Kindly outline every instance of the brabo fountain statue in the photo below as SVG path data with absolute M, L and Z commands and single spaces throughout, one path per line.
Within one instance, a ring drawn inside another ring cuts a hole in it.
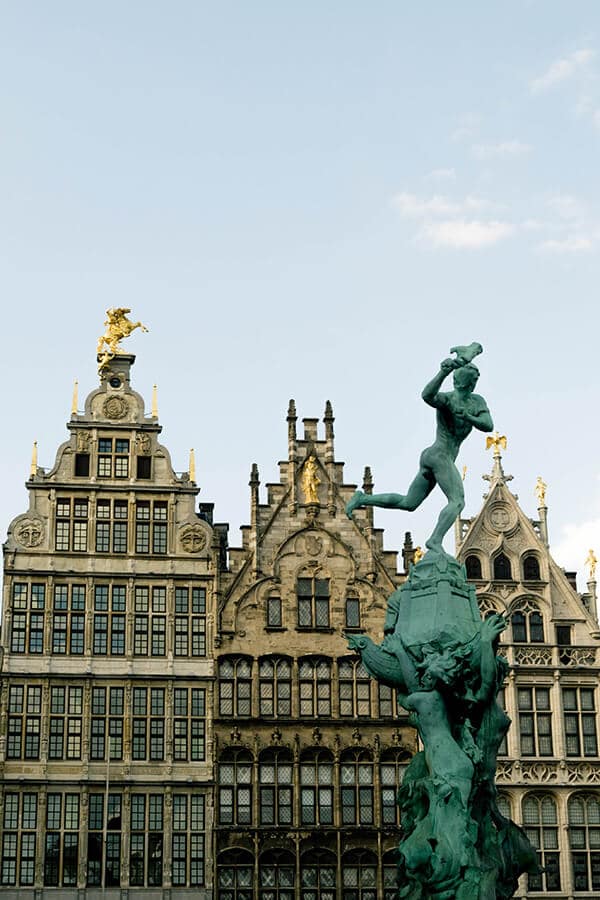
M 424 747 L 409 764 L 397 798 L 401 811 L 401 837 L 399 846 L 398 897 L 404 900 L 506 900 L 514 895 L 520 874 L 539 872 L 535 851 L 521 829 L 498 811 L 495 780 L 496 754 L 511 721 L 496 700 L 508 669 L 505 659 L 497 654 L 499 637 L 507 621 L 496 613 L 481 621 L 473 586 L 467 583 L 465 568 L 443 550 L 442 540 L 464 507 L 463 483 L 455 464 L 459 448 L 474 427 L 489 433 L 494 427 L 485 400 L 473 392 L 480 373 L 471 360 L 483 351 L 480 343 L 451 348 L 456 357 L 446 359 L 422 393 L 424 401 L 436 409 L 437 427 L 435 442 L 421 453 L 419 471 L 405 494 L 366 494 L 358 490 L 345 507 L 349 517 L 359 508 L 370 506 L 415 510 L 438 484 L 448 500 L 426 545 L 429 551 L 411 568 L 407 581 L 389 598 L 382 645 L 375 645 L 366 635 L 348 636 L 349 647 L 356 650 L 373 678 L 397 689 L 400 704 L 409 710 Z M 444 393 L 439 389 L 450 372 L 454 372 L 454 390 Z

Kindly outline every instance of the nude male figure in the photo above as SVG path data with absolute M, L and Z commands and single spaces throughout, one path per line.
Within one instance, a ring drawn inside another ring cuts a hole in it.
M 346 506 L 346 513 L 350 519 L 355 508 L 374 506 L 414 511 L 438 484 L 449 502 L 441 512 L 437 524 L 426 545 L 431 550 L 443 552 L 442 540 L 464 507 L 464 493 L 462 480 L 455 463 L 460 446 L 474 427 L 484 432 L 493 432 L 493 422 L 484 398 L 473 393 L 480 371 L 471 362 L 465 363 L 460 359 L 448 358 L 441 363 L 439 373 L 427 384 L 422 393 L 423 400 L 436 409 L 437 430 L 434 443 L 421 454 L 419 471 L 410 486 L 406 495 L 388 493 L 371 495 L 357 490 Z M 454 370 L 454 390 L 443 394 L 440 389 L 447 375 Z

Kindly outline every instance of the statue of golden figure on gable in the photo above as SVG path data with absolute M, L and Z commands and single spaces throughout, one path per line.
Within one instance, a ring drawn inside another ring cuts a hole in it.
M 104 368 L 107 364 L 119 351 L 119 342 L 127 337 L 138 327 L 145 332 L 149 331 L 140 321 L 133 323 L 126 315 L 131 312 L 131 308 L 119 307 L 107 309 L 107 318 L 104 323 L 107 331 L 98 339 L 97 354 L 102 357 L 99 363 L 99 369 Z
M 319 504 L 318 489 L 318 485 L 321 483 L 317 473 L 317 463 L 315 458 L 312 454 L 306 461 L 304 465 L 304 469 L 302 475 L 302 487 L 306 504 Z

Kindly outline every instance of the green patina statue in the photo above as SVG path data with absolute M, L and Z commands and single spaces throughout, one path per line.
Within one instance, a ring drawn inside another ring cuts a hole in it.
M 389 598 L 382 645 L 376 645 L 365 635 L 349 635 L 348 645 L 359 653 L 366 668 L 375 679 L 397 690 L 399 703 L 410 712 L 424 747 L 409 764 L 398 797 L 401 813 L 398 896 L 402 900 L 507 900 L 514 895 L 520 874 L 539 871 L 536 854 L 522 830 L 499 812 L 494 778 L 497 752 L 511 722 L 496 699 L 507 672 L 507 663 L 498 653 L 499 637 L 507 621 L 496 613 L 481 621 L 474 587 L 467 582 L 464 567 L 442 550 L 441 541 L 464 506 L 462 481 L 454 464 L 460 445 L 474 427 L 491 432 L 492 420 L 484 400 L 472 393 L 479 373 L 471 361 L 482 349 L 480 343 L 452 349 L 457 358 L 443 361 L 438 374 L 423 390 L 423 399 L 438 410 L 436 442 L 422 453 L 419 472 L 406 496 L 395 494 L 369 495 L 357 491 L 346 507 L 349 517 L 356 508 L 371 505 L 411 510 L 420 504 L 437 483 L 449 499 L 427 544 L 429 552 L 411 569 L 408 580 Z M 445 394 L 439 390 L 449 371 L 454 371 L 455 391 Z

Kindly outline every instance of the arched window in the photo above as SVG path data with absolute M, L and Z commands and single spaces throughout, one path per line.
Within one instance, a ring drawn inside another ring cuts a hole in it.
M 259 660 L 259 703 L 260 715 L 267 717 L 280 716 L 287 717 L 291 716 L 291 662 L 288 658 L 264 657 Z
M 396 825 L 400 823 L 397 795 L 407 765 L 406 754 L 393 751 L 385 751 L 382 755 L 380 766 L 381 804 L 381 820 L 383 825 Z
M 342 862 L 342 881 L 343 887 L 342 896 L 343 900 L 377 900 L 377 857 L 372 851 L 358 849 L 350 851 L 343 855 Z
M 314 718 L 320 716 L 331 716 L 331 663 L 329 659 L 307 657 L 299 661 L 300 716 Z
M 291 852 L 282 850 L 270 850 L 261 856 L 259 862 L 259 900 L 294 900 L 295 894 L 294 888 L 295 882 L 295 858 Z
M 544 643 L 544 631 L 543 618 L 538 608 L 530 600 L 520 601 L 516 610 L 513 606 L 513 611 L 511 615 L 512 635 L 514 643 Z
M 336 857 L 331 853 L 324 850 L 313 850 L 304 854 L 301 858 L 301 889 L 300 896 L 301 900 L 336 900 Z
M 343 754 L 340 765 L 341 806 L 342 820 L 343 825 L 370 825 L 374 823 L 373 766 L 369 752 L 362 750 L 350 750 Z
M 500 553 L 493 559 L 493 574 L 494 580 L 512 580 L 512 575 L 511 565 L 508 558 L 504 553 Z
M 523 580 L 540 580 L 540 569 L 539 562 L 536 556 L 532 554 L 528 554 L 523 560 Z
M 378 708 L 379 717 L 384 718 L 389 718 L 397 715 L 397 696 L 396 689 L 382 683 L 378 683 L 377 687 L 378 693 Z
M 333 825 L 333 755 L 328 751 L 323 750 L 316 752 L 312 751 L 302 756 L 300 764 L 301 810 L 301 825 Z
M 218 894 L 219 900 L 253 900 L 253 879 L 254 861 L 252 855 L 247 851 L 239 849 L 235 850 L 231 849 L 219 854 L 217 872 Z
M 338 661 L 340 712 L 341 716 L 355 717 L 370 716 L 371 712 L 370 694 L 371 690 L 371 679 L 360 658 L 345 658 Z
M 244 657 L 238 658 L 222 658 L 219 662 L 218 670 L 219 678 L 219 712 L 220 716 L 247 717 L 251 716 L 251 689 L 252 659 Z
M 330 622 L 329 602 L 330 582 L 328 578 L 320 578 L 313 574 L 308 574 L 298 578 L 297 585 L 298 617 L 298 627 L 315 630 L 329 628 Z
M 252 757 L 249 751 L 243 750 L 225 751 L 220 760 L 218 768 L 219 800 L 219 824 L 224 825 L 250 825 L 252 818 Z
M 291 825 L 293 813 L 293 759 L 290 751 L 267 751 L 260 756 L 259 763 L 259 791 L 260 825 Z
M 528 883 L 529 891 L 557 891 L 561 890 L 560 877 L 557 810 L 554 798 L 549 795 L 542 795 L 530 794 L 524 797 L 522 803 L 522 816 L 523 824 L 526 834 L 532 845 L 536 849 L 539 863 L 545 872 L 535 875 L 528 875 Z
M 600 796 L 591 794 L 579 794 L 570 798 L 568 805 L 569 835 L 573 873 L 575 891 L 600 891 L 600 853 L 598 849 L 598 830 L 600 826 Z
M 398 854 L 397 850 L 390 850 L 385 853 L 383 857 L 383 900 L 397 900 L 398 894 Z
M 467 579 L 478 580 L 482 580 L 482 568 L 481 561 L 477 555 L 468 555 L 465 560 L 465 564 Z
M 497 796 L 497 804 L 500 814 L 509 819 L 512 818 L 512 808 L 510 798 L 508 795 L 501 792 L 499 792 Z

